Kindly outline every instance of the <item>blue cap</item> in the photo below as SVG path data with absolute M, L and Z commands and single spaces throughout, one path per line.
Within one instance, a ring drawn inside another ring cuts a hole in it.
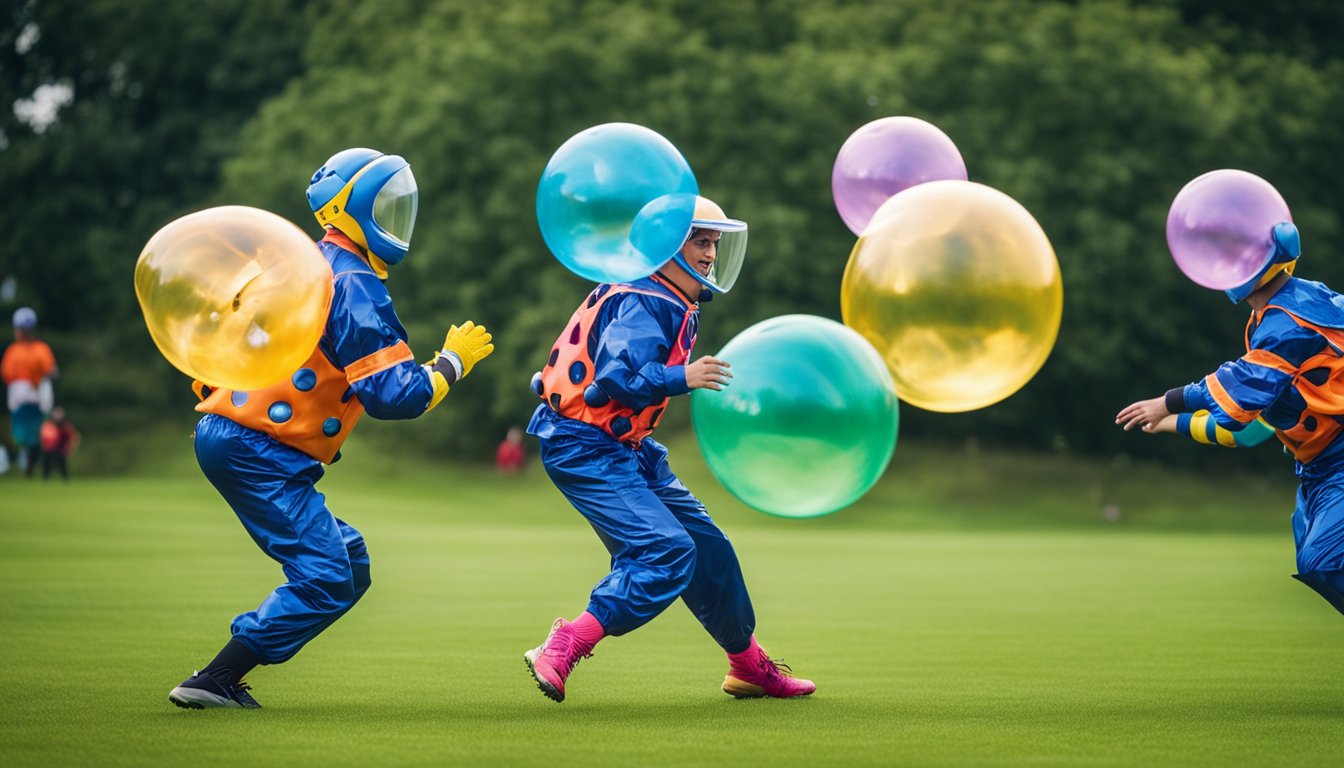
M 24 306 L 19 308 L 14 312 L 12 321 L 14 329 L 31 331 L 37 327 L 37 314 L 32 308 Z

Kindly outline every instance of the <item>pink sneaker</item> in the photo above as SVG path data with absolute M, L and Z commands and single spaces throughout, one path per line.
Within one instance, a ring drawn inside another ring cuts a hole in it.
M 737 698 L 757 698 L 761 697 L 784 698 L 811 695 L 817 688 L 812 681 L 794 677 L 790 668 L 781 662 L 773 660 L 757 645 L 753 637 L 751 647 L 741 654 L 730 655 L 730 672 L 725 678 L 722 688 L 724 692 Z
M 593 645 L 583 642 L 572 628 L 571 623 L 562 618 L 557 618 L 553 624 L 550 632 L 542 645 L 523 654 L 528 667 L 542 692 L 549 698 L 561 703 L 565 697 L 565 682 L 573 669 L 581 659 L 591 657 Z

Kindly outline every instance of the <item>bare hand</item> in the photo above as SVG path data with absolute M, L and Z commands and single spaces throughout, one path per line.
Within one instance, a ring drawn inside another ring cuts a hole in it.
M 1165 397 L 1158 397 L 1150 399 L 1139 401 L 1130 405 L 1123 409 L 1117 414 L 1115 422 L 1127 432 L 1137 425 L 1146 432 L 1167 431 L 1159 428 L 1163 419 L 1171 415 L 1165 406 Z
M 1178 416 L 1174 414 L 1169 414 L 1154 424 L 1144 428 L 1144 431 L 1152 433 L 1175 433 L 1177 430 Z
M 727 362 L 707 355 L 685 366 L 685 371 L 687 384 L 690 389 L 705 388 L 715 390 L 720 390 L 729 383 L 728 379 L 732 379 L 732 374 L 727 370 L 732 366 Z

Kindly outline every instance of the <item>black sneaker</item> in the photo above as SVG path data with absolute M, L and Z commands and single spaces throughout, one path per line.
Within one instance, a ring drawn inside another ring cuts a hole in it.
M 250 686 L 241 681 L 226 686 L 208 673 L 194 672 L 192 676 L 171 691 L 168 699 L 178 707 L 190 709 L 219 708 L 261 708 L 260 704 L 248 693 Z

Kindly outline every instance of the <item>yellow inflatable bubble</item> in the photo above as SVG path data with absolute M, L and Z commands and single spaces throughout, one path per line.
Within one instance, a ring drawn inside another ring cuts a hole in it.
M 323 331 L 332 296 L 332 271 L 315 243 L 298 227 L 275 214 L 242 205 L 207 209 L 180 218 L 163 227 L 149 240 L 139 257 L 135 272 L 135 289 L 148 329 L 159 350 L 178 370 L 211 386 L 248 391 L 271 385 L 294 373 L 315 349 Z
M 974 182 L 947 180 L 921 184 L 890 197 L 878 210 L 853 249 L 843 278 L 841 301 L 844 322 L 867 339 L 881 353 L 894 378 L 899 398 L 912 405 L 935 412 L 963 412 L 991 405 L 1018 391 L 1043 365 L 1056 341 L 1062 314 L 1062 282 L 1057 260 L 1045 233 L 1027 210 L 1004 193 Z

